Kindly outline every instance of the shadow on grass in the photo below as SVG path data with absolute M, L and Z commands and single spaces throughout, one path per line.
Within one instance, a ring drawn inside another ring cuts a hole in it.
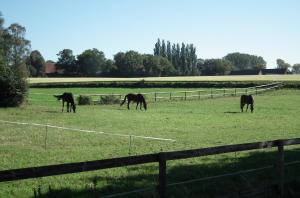
M 61 111 L 47 110 L 46 110 L 43 112 L 50 113 L 63 113 Z
M 236 111 L 228 111 L 223 113 L 228 114 L 233 114 L 240 113 L 242 112 Z
M 278 192 L 274 185 L 278 178 L 276 168 L 271 168 L 249 173 L 218 178 L 176 185 L 173 184 L 180 182 L 219 175 L 228 174 L 235 172 L 263 167 L 276 164 L 277 156 L 277 151 L 263 151 L 259 152 L 251 152 L 240 156 L 233 153 L 226 155 L 211 156 L 186 160 L 180 160 L 167 162 L 167 183 L 172 185 L 167 188 L 168 197 L 180 198 L 183 197 L 278 197 Z M 153 186 L 153 190 L 142 192 L 127 194 L 117 197 L 158 197 L 155 190 L 157 184 L 158 172 L 158 165 L 147 165 L 139 168 L 139 166 L 127 167 L 128 171 L 136 171 L 149 172 L 149 174 L 138 174 L 126 175 L 117 178 L 109 176 L 99 177 L 89 177 L 90 183 L 83 190 L 78 190 L 66 188 L 58 189 L 51 189 L 51 187 L 44 193 L 37 193 L 37 197 L 47 198 L 52 197 L 74 198 L 81 197 L 100 197 L 108 195 L 126 192 Z M 287 197 L 300 197 L 300 182 L 298 183 L 300 176 L 300 164 L 286 167 L 285 172 L 285 177 L 286 181 L 295 181 L 285 188 Z M 285 162 L 300 160 L 299 149 L 285 151 Z M 253 194 L 253 189 L 261 189 L 262 193 Z M 98 185 L 102 182 L 105 181 L 104 185 Z

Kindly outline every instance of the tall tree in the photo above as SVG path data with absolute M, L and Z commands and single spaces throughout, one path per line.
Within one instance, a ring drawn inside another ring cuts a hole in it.
M 21 105 L 26 96 L 27 90 L 27 82 L 26 84 L 27 71 L 25 63 L 25 58 L 30 50 L 30 41 L 25 38 L 25 27 L 23 27 L 18 24 L 13 24 L 6 28 L 3 27 L 4 21 L 0 12 L 0 91 L 0 107 L 15 106 Z
M 163 57 L 167 57 L 166 45 L 164 40 L 162 40 L 161 53 L 162 58 Z
M 167 52 L 166 50 L 167 55 L 167 59 L 170 61 L 172 61 L 172 55 L 171 44 L 168 40 L 167 42 Z
M 62 70 L 64 71 L 64 75 L 68 75 L 67 76 L 76 74 L 78 73 L 78 69 L 76 63 L 76 59 L 74 55 L 73 56 L 73 51 L 69 49 L 65 49 L 61 51 L 56 55 L 58 56 L 58 60 L 56 64 L 57 68 Z
M 85 50 L 83 53 L 77 56 L 77 61 L 78 71 L 80 75 L 87 76 L 94 76 L 103 74 L 105 71 L 106 61 L 105 56 L 103 52 L 98 50 L 94 48 L 94 49 Z
M 161 56 L 161 43 L 159 37 L 158 40 L 156 44 L 155 43 L 154 54 L 156 56 Z
M 26 62 L 26 58 L 30 52 L 30 41 L 26 39 L 25 38 L 26 28 L 16 23 L 14 23 L 9 26 L 4 32 L 4 38 L 6 41 L 5 45 L 4 43 L 6 53 L 6 57 L 8 64 L 13 67 L 12 68 L 15 72 L 22 76 L 27 75 L 27 70 L 25 62 Z
M 186 65 L 187 67 L 186 60 L 186 52 L 185 45 L 186 44 L 182 43 L 180 53 L 180 73 L 183 75 L 187 75 L 185 74 L 186 70 Z

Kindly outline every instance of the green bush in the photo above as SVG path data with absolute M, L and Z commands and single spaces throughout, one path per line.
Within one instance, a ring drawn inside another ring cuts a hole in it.
M 78 100 L 78 105 L 91 105 L 92 104 L 92 100 L 91 97 L 82 95 L 80 95 L 77 100 Z
M 101 96 L 100 100 L 100 104 L 116 104 L 120 103 L 119 97 L 111 95 L 106 95 L 108 96 Z
M 26 96 L 27 90 L 28 89 L 26 79 L 21 73 L 15 72 L 13 72 L 11 68 L 7 66 L 6 66 L 0 62 L 0 107 L 13 107 L 22 104 Z

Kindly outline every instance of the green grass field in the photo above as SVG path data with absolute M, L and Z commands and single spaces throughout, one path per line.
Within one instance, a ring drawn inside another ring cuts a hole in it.
M 28 98 L 28 103 L 19 108 L 12 108 L 0 109 L 0 120 L 19 122 L 47 124 L 51 125 L 104 132 L 108 134 L 89 133 L 51 128 L 47 129 L 47 140 L 45 137 L 47 128 L 38 126 L 9 124 L 0 122 L 0 170 L 63 163 L 84 161 L 164 151 L 170 151 L 269 140 L 287 138 L 296 138 L 300 136 L 299 108 L 300 90 L 290 90 L 286 89 L 268 92 L 255 96 L 255 108 L 254 113 L 239 113 L 239 97 L 229 97 L 213 99 L 149 103 L 147 111 L 134 110 L 135 104 L 130 111 L 118 105 L 102 105 L 78 106 L 77 113 L 61 113 L 61 104 L 51 95 L 67 91 L 62 88 L 43 89 L 31 88 Z M 148 165 L 120 168 L 36 179 L 13 182 L 0 183 L 0 197 L 33 197 L 33 189 L 40 189 L 44 197 L 64 197 L 86 197 L 107 195 L 157 185 L 157 163 Z M 275 156 L 271 150 L 258 152 L 247 152 L 168 162 L 168 183 L 176 182 L 250 168 L 258 167 L 271 163 Z M 196 192 L 204 192 L 218 194 L 222 194 L 224 190 L 236 189 L 238 185 L 249 187 L 253 183 L 257 184 L 257 179 L 261 180 L 262 175 L 251 176 L 234 178 L 234 183 L 230 178 L 203 184 L 199 183 L 168 188 L 173 197 L 198 197 Z M 157 89 L 83 88 L 69 88 L 74 94 L 97 93 L 117 93 L 163 91 L 177 91 L 183 89 Z M 146 136 L 171 139 L 176 141 L 162 141 L 138 138 L 121 137 L 115 134 Z M 300 154 L 294 146 L 286 156 L 287 161 L 293 159 Z M 155 196 L 153 191 L 128 196 L 147 197 Z M 217 184 L 226 186 L 226 189 L 210 190 L 216 188 Z M 271 176 L 267 176 L 266 181 L 272 180 Z M 48 189 L 49 184 L 52 190 L 52 195 Z

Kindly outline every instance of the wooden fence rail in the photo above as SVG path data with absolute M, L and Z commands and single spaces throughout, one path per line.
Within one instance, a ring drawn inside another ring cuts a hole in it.
M 159 163 L 159 171 L 158 192 L 161 197 L 166 197 L 166 190 L 167 186 L 166 171 L 167 166 L 166 162 L 169 160 L 174 160 L 205 156 L 226 153 L 252 150 L 257 149 L 277 147 L 278 149 L 278 154 L 277 167 L 279 182 L 279 187 L 281 195 L 284 196 L 284 184 L 283 186 L 284 178 L 284 146 L 300 144 L 300 138 L 296 138 L 294 139 L 276 140 L 270 141 L 249 143 L 232 145 L 228 145 L 215 147 L 195 149 L 179 151 L 164 152 L 152 154 L 116 158 L 99 160 L 82 162 L 62 164 L 43 166 L 17 169 L 5 170 L 0 171 L 0 182 L 11 181 L 34 178 L 58 175 L 72 173 L 84 172 L 89 171 L 112 168 L 121 167 L 131 165 L 136 165 L 156 162 Z
M 275 83 L 267 84 L 258 86 L 243 88 L 228 88 L 220 89 L 198 90 L 188 90 L 184 91 L 166 92 L 152 92 L 140 93 L 151 99 L 155 102 L 159 101 L 160 100 L 166 100 L 179 99 L 186 100 L 190 98 L 199 98 L 197 99 L 206 98 L 214 98 L 220 96 L 236 96 L 244 94 L 256 94 L 273 89 L 279 88 L 283 85 L 280 81 Z M 125 94 L 83 94 L 82 96 L 96 97 L 98 99 L 96 100 L 92 100 L 95 102 L 99 102 L 103 96 L 113 96 L 119 98 L 119 100 L 123 100 L 123 98 Z

